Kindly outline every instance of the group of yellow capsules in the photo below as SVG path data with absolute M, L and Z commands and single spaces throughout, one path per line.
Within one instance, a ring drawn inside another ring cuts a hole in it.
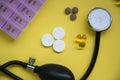
M 78 49 L 82 49 L 86 46 L 86 42 L 87 38 L 85 34 L 81 35 L 82 34 L 78 34 L 75 38 L 75 42 L 78 43 L 77 49 L 78 47 Z
M 116 0 L 116 5 L 120 6 L 120 0 Z

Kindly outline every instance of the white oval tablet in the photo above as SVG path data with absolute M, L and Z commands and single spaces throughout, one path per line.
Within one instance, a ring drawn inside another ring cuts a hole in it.
M 103 31 L 109 28 L 112 22 L 112 18 L 110 14 L 106 9 L 102 8 L 96 8 L 94 9 L 90 12 L 88 16 L 88 20 L 90 25 L 94 30 L 99 32 L 102 31 Z
M 52 46 L 54 42 L 54 37 L 53 39 L 52 35 L 48 34 L 44 34 L 46 35 L 43 35 L 41 42 L 42 41 L 43 46 L 48 47 Z
M 63 28 L 59 27 L 58 27 L 54 29 L 52 34 L 54 37 L 54 38 L 59 40 L 60 39 L 64 38 L 65 33 Z
M 53 43 L 53 47 L 54 51 L 59 52 L 63 52 L 65 48 L 65 44 L 63 40 L 57 40 Z

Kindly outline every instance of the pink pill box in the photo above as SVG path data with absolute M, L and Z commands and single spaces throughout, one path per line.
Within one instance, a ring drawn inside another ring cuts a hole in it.
M 6 33 L 14 39 L 17 39 L 21 33 L 26 27 L 38 11 L 43 5 L 44 4 L 46 0 L 0 0 L 0 29 Z

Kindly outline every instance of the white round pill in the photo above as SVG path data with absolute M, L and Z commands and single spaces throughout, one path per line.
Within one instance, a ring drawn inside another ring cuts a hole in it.
M 112 22 L 112 18 L 110 14 L 106 9 L 100 8 L 96 8 L 94 9 L 90 12 L 88 16 L 88 20 L 90 25 L 94 30 L 99 32 L 102 31 L 103 31 L 109 28 Z
M 59 53 L 64 51 L 65 47 L 65 44 L 63 40 L 57 40 L 53 43 L 53 47 L 54 51 Z
M 46 35 L 43 35 L 41 42 L 42 41 L 43 46 L 48 47 L 52 46 L 54 42 L 54 37 L 53 39 L 52 35 L 48 34 L 44 34 Z
M 53 34 L 54 38 L 58 40 L 64 38 L 65 33 L 64 29 L 60 27 L 56 27 L 53 31 L 52 36 Z

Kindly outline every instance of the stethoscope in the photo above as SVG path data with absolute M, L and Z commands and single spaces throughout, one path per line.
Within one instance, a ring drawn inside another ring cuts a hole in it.
M 75 80 L 75 78 L 71 70 L 64 66 L 57 64 L 47 64 L 40 66 L 35 66 L 33 65 L 35 61 L 35 59 L 34 58 L 30 58 L 29 61 L 29 63 L 26 63 L 21 61 L 15 60 L 7 62 L 4 64 L 0 66 L 0 71 L 4 73 L 9 76 L 15 80 L 23 80 L 23 79 L 17 76 L 8 70 L 7 71 L 7 67 L 11 66 L 12 65 L 19 65 L 23 67 L 24 68 L 26 68 L 33 71 L 33 72 L 37 73 L 41 80 Z M 107 30 L 110 26 L 112 22 L 112 18 L 110 14 L 106 9 L 102 8 L 95 8 L 93 9 L 92 9 L 88 15 L 88 22 L 91 28 L 95 31 L 96 31 L 95 45 L 92 59 L 91 60 L 90 64 L 88 68 L 83 76 L 80 80 L 86 80 L 90 74 L 91 73 L 96 61 L 98 54 L 100 42 L 100 36 L 101 32 Z

